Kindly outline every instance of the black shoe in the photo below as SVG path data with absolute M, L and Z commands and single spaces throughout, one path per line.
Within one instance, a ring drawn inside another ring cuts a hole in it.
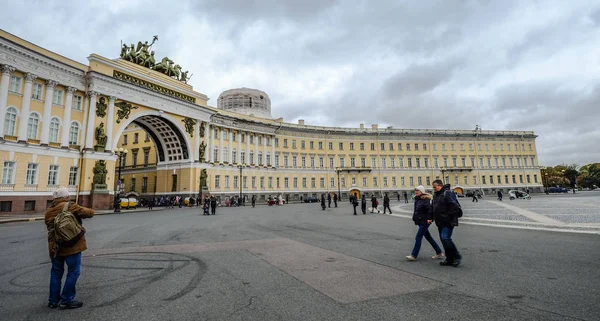
M 79 308 L 83 306 L 83 302 L 82 302 L 74 300 L 72 302 L 66 303 L 61 303 L 59 306 L 60 309 L 74 309 Z
M 448 261 L 447 258 L 445 261 L 438 263 L 442 266 L 452 266 L 453 262 L 452 261 Z
M 459 256 L 455 258 L 451 265 L 454 267 L 458 267 L 460 265 L 462 257 L 460 254 Z
M 49 308 L 53 309 L 58 307 L 58 304 L 54 303 L 48 302 L 48 306 L 47 304 L 48 308 Z

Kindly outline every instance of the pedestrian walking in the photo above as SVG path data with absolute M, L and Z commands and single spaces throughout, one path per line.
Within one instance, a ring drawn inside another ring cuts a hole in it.
M 405 203 L 408 203 L 408 195 L 406 191 L 404 191 L 403 194 L 405 201 Z
M 372 207 L 371 213 L 375 213 L 374 212 L 376 209 L 379 214 L 380 212 L 380 210 L 378 208 L 378 202 L 376 197 L 374 193 L 371 199 Z
M 473 192 L 472 198 L 472 202 L 478 202 L 478 197 L 477 192 Z
M 213 196 L 211 196 L 210 199 L 211 215 L 216 215 L 217 201 L 217 199 Z
M 387 194 L 387 192 L 384 197 L 383 203 L 384 209 L 384 214 L 386 214 L 386 209 L 388 209 L 391 215 L 392 213 L 390 206 L 390 200 Z
M 50 290 L 48 302 L 48 308 L 74 309 L 83 306 L 83 302 L 75 300 L 76 292 L 76 284 L 81 272 L 82 252 L 87 249 L 85 234 L 85 230 L 81 225 L 82 219 L 94 217 L 94 210 L 86 208 L 70 202 L 70 196 L 67 188 L 61 187 L 56 190 L 53 194 L 53 200 L 44 217 L 48 232 L 48 248 L 51 261 Z M 64 287 L 62 287 L 62 280 L 64 273 L 64 268 L 65 262 L 68 270 L 65 280 Z M 70 231 L 80 231 L 78 234 L 68 233 Z M 65 236 L 73 236 L 68 239 Z
M 400 194 L 398 191 L 397 196 L 397 201 L 400 202 Z
M 154 205 L 154 201 L 155 200 L 152 199 L 148 200 L 148 209 L 151 210 L 152 210 Z
M 436 254 L 431 258 L 436 259 L 440 259 L 444 256 L 442 251 L 432 236 L 429 230 L 431 223 L 428 219 L 430 219 L 431 211 L 431 205 L 432 195 L 425 192 L 425 188 L 422 186 L 418 186 L 415 188 L 414 209 L 412 218 L 414 222 L 418 227 L 418 230 L 415 239 L 415 244 L 410 255 L 405 257 L 410 261 L 416 261 L 418 257 L 422 243 L 422 238 L 425 237 L 425 238 L 433 248 Z
M 256 195 L 253 195 L 251 199 L 251 204 L 254 209 L 256 202 Z
M 502 201 L 502 197 L 503 197 L 502 191 L 499 190 L 497 193 L 498 197 L 498 200 L 501 201 Z
M 338 207 L 337 203 L 338 199 L 337 193 L 335 193 L 333 198 L 334 202 L 334 206 L 337 208 Z
M 321 196 L 321 204 L 322 210 L 325 210 L 326 208 L 325 200 L 325 196 L 323 193 Z
M 328 207 L 331 208 L 331 206 L 332 198 L 330 193 L 327 193 Z
M 452 239 L 453 230 L 458 224 L 458 218 L 462 216 L 462 210 L 458 201 L 454 194 L 449 191 L 450 184 L 443 185 L 442 180 L 435 180 L 433 183 L 434 192 L 431 212 L 428 223 L 433 219 L 437 225 L 439 234 L 443 245 L 446 256 L 446 260 L 439 264 L 443 266 L 452 266 L 457 267 L 461 263 L 462 255 L 461 255 Z
M 361 200 L 361 208 L 363 215 L 366 215 L 367 205 L 367 201 L 365 196 L 363 193 Z
M 359 204 L 357 197 L 353 195 L 354 196 L 350 196 L 352 197 L 352 201 L 353 209 L 354 210 L 353 215 L 357 215 L 357 213 L 356 209 Z

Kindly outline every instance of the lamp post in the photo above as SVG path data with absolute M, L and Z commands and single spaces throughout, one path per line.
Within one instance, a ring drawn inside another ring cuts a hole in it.
M 238 169 L 239 167 L 240 174 L 238 184 L 239 182 L 240 190 L 239 201 L 240 205 L 243 204 L 244 204 L 243 197 L 243 189 L 242 191 L 243 185 L 243 169 L 248 165 L 244 163 L 237 165 Z
M 338 178 L 337 182 L 338 188 L 338 193 L 339 201 L 341 201 L 341 194 L 340 177 L 340 172 L 342 171 L 340 167 L 338 167 L 337 169 L 336 167 L 337 178 Z
M 117 183 L 115 188 L 114 205 L 114 211 L 115 213 L 119 213 L 121 212 L 120 207 L 120 196 L 121 174 L 121 170 L 123 166 L 124 159 L 128 151 L 127 149 L 119 148 L 115 151 L 115 153 L 118 158 L 118 173 L 117 178 L 118 176 Z

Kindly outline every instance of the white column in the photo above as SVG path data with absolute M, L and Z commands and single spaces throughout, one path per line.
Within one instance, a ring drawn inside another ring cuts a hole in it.
M 6 115 L 7 103 L 8 93 L 10 78 L 11 73 L 14 72 L 15 68 L 11 66 L 7 65 L 2 65 L 1 73 L 2 72 L 0 87 L 0 118 L 5 119 Z M 4 119 L 0 122 L 0 137 L 4 136 Z
M 18 140 L 20 142 L 27 142 L 27 127 L 30 110 L 30 106 L 32 90 L 32 83 L 38 77 L 30 73 L 25 74 L 25 83 L 23 97 L 23 101 L 20 116 Z M 46 98 L 45 101 L 42 128 L 42 137 L 41 141 L 44 145 L 44 138 L 47 146 L 49 138 L 49 133 L 44 137 L 44 129 L 46 125 L 49 129 L 50 115 L 51 111 L 49 107 L 47 111 L 46 105 L 51 103 L 53 90 L 56 82 L 49 80 L 47 82 Z M 50 92 L 50 98 L 48 98 L 48 92 Z
M 195 134 L 195 139 L 193 140 L 195 143 L 195 147 L 191 148 L 194 153 L 194 162 L 198 162 L 200 158 L 199 147 L 201 139 L 200 134 L 200 128 L 201 120 L 197 119 L 196 118 L 196 122 L 194 130 Z
M 267 165 L 267 153 L 266 136 L 263 136 L 263 165 Z
M 69 148 L 69 139 L 71 120 L 73 94 L 77 89 L 73 87 L 67 87 L 67 91 L 65 107 L 64 113 L 63 120 L 61 143 L 61 148 Z
M 242 132 L 238 131 L 237 148 L 237 160 L 238 164 L 241 164 L 241 151 L 242 153 L 241 146 L 241 133 Z
M 229 131 L 228 136 L 229 140 L 229 144 L 228 157 L 228 162 L 231 164 L 233 162 L 232 157 L 233 141 L 232 140 L 233 132 L 230 128 Z
M 246 135 L 246 149 L 245 153 L 246 157 L 245 162 L 248 164 L 253 164 L 253 160 L 249 158 L 250 154 L 250 133 L 248 132 L 244 135 Z
M 275 136 L 272 136 L 271 139 L 271 165 L 272 167 L 276 167 L 275 158 Z
M 210 161 L 210 153 L 211 153 L 209 141 L 209 135 L 210 131 L 209 128 L 210 126 L 207 122 L 205 126 L 204 141 L 207 146 L 206 145 L 205 156 L 205 161 Z
M 223 153 L 222 153 L 224 146 L 223 136 L 222 133 L 223 129 L 221 127 L 219 131 L 218 130 L 219 140 L 219 148 L 217 158 L 219 160 L 219 164 L 223 162 Z
M 255 135 L 255 139 L 254 142 L 255 146 L 254 159 L 253 163 L 258 166 L 258 135 Z
M 208 148 L 208 155 L 207 159 L 212 163 L 214 162 L 214 137 L 211 136 L 214 134 L 214 126 L 207 124 L 208 135 L 206 136 Z
M 115 112 L 114 111 L 115 107 L 114 104 L 117 98 L 113 96 L 109 96 L 108 110 L 108 114 L 106 130 L 107 141 L 106 144 L 105 151 L 109 152 L 113 150 L 113 145 L 112 147 L 113 139 L 114 117 Z
M 98 93 L 94 91 L 90 91 L 87 93 L 89 98 L 88 118 L 86 128 L 85 149 L 92 150 L 94 147 L 94 137 L 95 125 L 96 109 L 97 97 Z

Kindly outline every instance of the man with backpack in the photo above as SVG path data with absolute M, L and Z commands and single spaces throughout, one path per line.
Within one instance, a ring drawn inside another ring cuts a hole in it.
M 436 223 L 446 256 L 446 260 L 439 264 L 443 266 L 451 266 L 458 267 L 461 261 L 462 257 L 452 239 L 452 235 L 454 227 L 458 226 L 458 218 L 462 216 L 462 209 L 455 194 L 451 192 L 449 184 L 444 185 L 440 179 L 433 181 L 434 194 L 430 214 L 427 221 L 429 225 L 433 220 Z
M 83 303 L 75 300 L 76 290 L 76 284 L 81 271 L 82 252 L 87 249 L 85 234 L 85 230 L 81 224 L 81 219 L 93 217 L 94 213 L 92 209 L 86 208 L 70 202 L 70 196 L 67 188 L 61 187 L 56 190 L 53 194 L 54 199 L 52 203 L 45 213 L 45 221 L 48 232 L 48 247 L 52 265 L 50 283 L 50 292 L 48 304 L 50 308 L 72 309 L 82 307 Z M 65 262 L 68 270 L 64 286 L 61 294 L 61 286 Z

